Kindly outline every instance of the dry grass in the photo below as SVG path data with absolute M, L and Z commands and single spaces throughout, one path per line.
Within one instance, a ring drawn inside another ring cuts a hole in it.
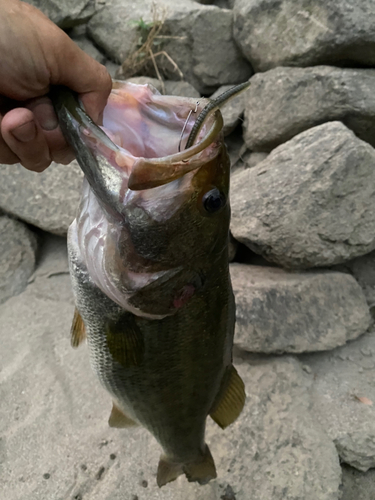
M 156 76 L 161 83 L 162 93 L 166 93 L 162 73 L 157 63 L 158 58 L 163 57 L 167 59 L 178 76 L 183 80 L 183 74 L 177 64 L 165 50 L 161 50 L 163 41 L 167 39 L 180 39 L 184 37 L 174 37 L 161 34 L 164 26 L 167 11 L 163 10 L 158 12 L 155 3 L 152 8 L 152 22 L 147 23 L 141 18 L 137 21 L 132 21 L 137 26 L 139 34 L 134 50 L 122 64 L 116 76 L 126 79 L 135 76 Z

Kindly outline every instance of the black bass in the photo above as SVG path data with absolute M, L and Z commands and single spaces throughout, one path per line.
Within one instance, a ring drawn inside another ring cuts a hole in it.
M 214 461 L 205 440 L 205 425 L 208 414 L 222 429 L 233 422 L 241 412 L 245 398 L 244 385 L 232 364 L 232 349 L 235 319 L 235 307 L 228 267 L 229 195 L 229 161 L 221 132 L 222 120 L 218 105 L 249 84 L 242 86 L 214 102 L 162 95 L 147 85 L 114 82 L 113 89 L 104 112 L 103 128 L 97 127 L 84 112 L 73 94 L 65 89 L 56 89 L 52 96 L 63 132 L 75 150 L 78 161 L 85 175 L 82 197 L 77 217 L 69 229 L 68 240 L 70 267 L 76 306 L 72 329 L 72 343 L 75 347 L 87 336 L 92 366 L 100 381 L 114 399 L 109 425 L 116 427 L 143 426 L 151 432 L 163 449 L 157 472 L 157 482 L 160 487 L 184 473 L 189 480 L 204 484 L 216 476 Z

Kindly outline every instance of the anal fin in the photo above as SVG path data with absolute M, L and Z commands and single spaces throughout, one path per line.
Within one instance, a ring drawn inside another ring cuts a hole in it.
M 159 488 L 170 482 L 174 481 L 178 477 L 183 474 L 182 463 L 175 463 L 167 459 L 165 456 L 161 456 L 159 461 L 157 473 L 157 484 Z
M 84 323 L 80 314 L 77 309 L 76 307 L 75 309 L 71 328 L 71 344 L 73 348 L 77 348 L 86 338 L 86 331 Z
M 109 418 L 108 423 L 110 427 L 119 428 L 126 428 L 131 427 L 139 425 L 122 411 L 124 410 L 120 410 L 114 402 L 113 405 L 111 413 Z
M 222 385 L 217 398 L 210 413 L 211 418 L 223 429 L 224 429 L 236 420 L 243 408 L 246 396 L 244 383 L 234 367 L 232 365 L 225 375 L 223 379 Z

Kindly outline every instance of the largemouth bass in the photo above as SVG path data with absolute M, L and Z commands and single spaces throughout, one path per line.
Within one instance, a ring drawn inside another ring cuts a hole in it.
M 229 161 L 221 132 L 222 120 L 218 107 L 228 96 L 214 102 L 161 95 L 149 86 L 115 82 L 104 113 L 103 128 L 97 127 L 84 112 L 74 95 L 65 89 L 56 89 L 52 96 L 63 133 L 74 148 L 85 177 L 80 207 L 68 235 L 69 261 L 76 307 L 72 328 L 72 345 L 77 346 L 87 336 L 92 368 L 114 401 L 108 424 L 114 427 L 143 426 L 151 432 L 163 449 L 157 473 L 159 487 L 185 473 L 188 480 L 204 484 L 216 476 L 214 461 L 205 440 L 205 425 L 208 414 L 223 429 L 235 420 L 241 412 L 245 398 L 244 385 L 232 364 L 232 349 L 235 319 L 235 308 L 228 267 L 229 201 Z M 199 123 L 194 127 L 194 117 L 200 115 Z

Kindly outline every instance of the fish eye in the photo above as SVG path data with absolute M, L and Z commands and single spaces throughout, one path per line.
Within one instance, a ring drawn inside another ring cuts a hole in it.
M 204 207 L 207 212 L 211 214 L 217 212 L 226 205 L 226 196 L 216 188 L 214 188 L 203 195 L 202 202 Z

